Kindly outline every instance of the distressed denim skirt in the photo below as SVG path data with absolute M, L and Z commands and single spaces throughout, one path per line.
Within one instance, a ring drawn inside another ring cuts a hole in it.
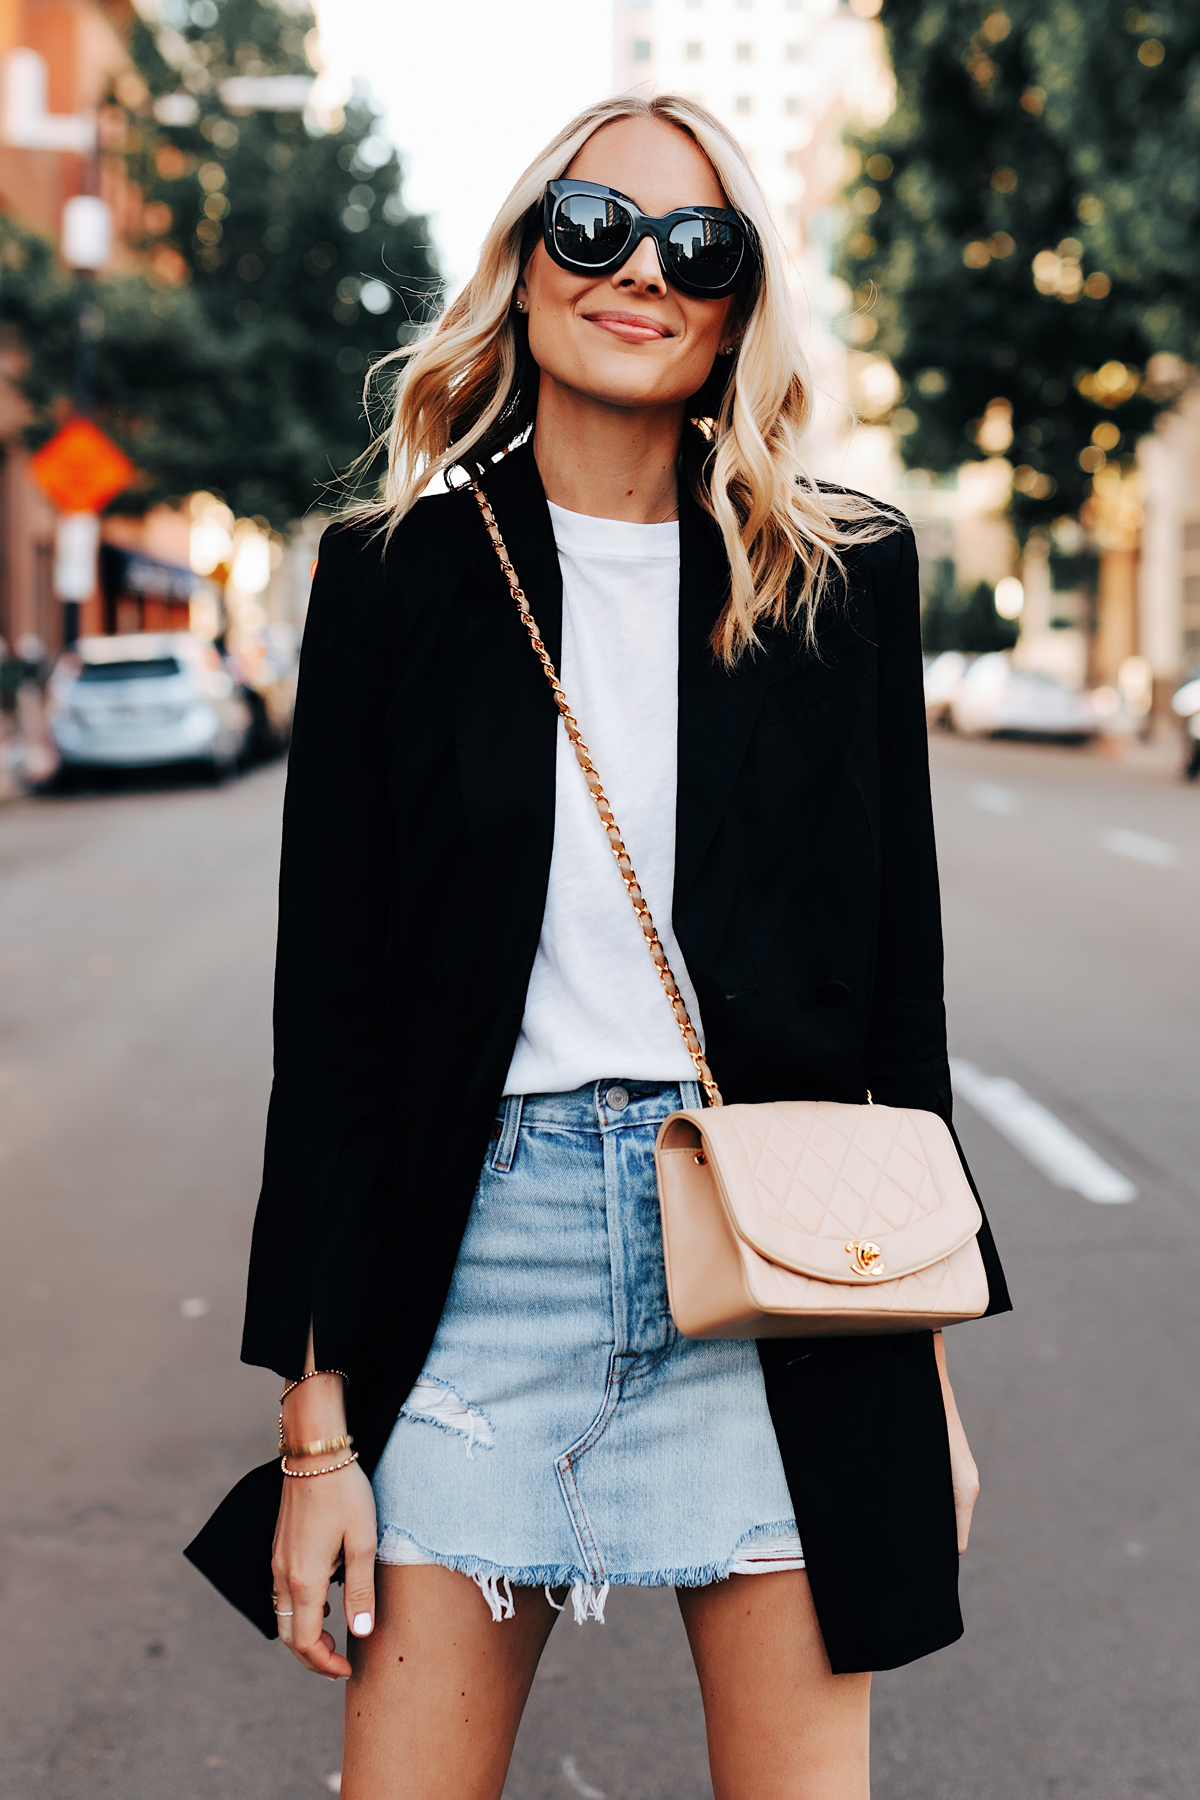
M 575 1618 L 601 1618 L 609 1585 L 697 1586 L 737 1573 L 803 1567 L 803 1558 L 754 1342 L 685 1339 L 674 1328 L 667 1305 L 653 1150 L 658 1127 L 670 1110 L 700 1104 L 697 1086 L 611 1079 L 569 1093 L 509 1097 L 495 1124 L 441 1321 L 424 1369 L 402 1408 L 374 1476 L 381 1562 L 436 1563 L 475 1578 L 498 1621 L 511 1615 L 513 1585 L 571 1590 Z

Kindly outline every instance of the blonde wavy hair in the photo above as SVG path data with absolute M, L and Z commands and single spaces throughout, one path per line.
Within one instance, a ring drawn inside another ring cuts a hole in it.
M 720 529 L 729 563 L 730 594 L 713 633 L 713 649 L 729 667 L 759 642 L 758 626 L 796 621 L 813 642 L 815 614 L 849 544 L 884 536 L 896 522 L 864 497 L 820 486 L 804 471 L 800 445 L 811 415 L 810 380 L 787 282 L 786 256 L 765 197 L 737 140 L 705 107 L 683 96 L 626 94 L 593 105 L 571 119 L 517 180 L 485 238 L 475 273 L 452 305 L 422 339 L 375 363 L 367 379 L 366 399 L 383 371 L 400 364 L 390 417 L 367 456 L 386 450 L 387 469 L 379 501 L 351 509 L 359 517 L 375 517 L 389 536 L 435 477 L 458 466 L 475 477 L 528 430 L 535 417 L 538 371 L 529 353 L 527 324 L 512 306 L 516 283 L 538 237 L 539 209 L 547 182 L 564 174 L 586 141 L 602 126 L 626 118 L 657 119 L 687 133 L 709 159 L 730 206 L 747 218 L 758 240 L 758 278 L 738 295 L 731 321 L 741 338 L 734 356 L 720 359 L 693 401 L 695 433 L 685 433 L 683 476 Z

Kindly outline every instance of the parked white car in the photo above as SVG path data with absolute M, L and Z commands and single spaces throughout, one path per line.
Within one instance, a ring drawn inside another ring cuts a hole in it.
M 213 644 L 186 632 L 81 638 L 75 653 L 62 657 L 49 685 L 47 696 L 52 737 L 65 767 L 136 768 L 190 761 L 207 762 L 217 775 L 232 770 L 246 749 L 252 726 L 251 714 Z
M 968 666 L 969 658 L 960 651 L 946 651 L 926 659 L 924 670 L 924 690 L 927 724 L 949 724 L 949 705 L 954 693 Z
M 1014 669 L 1004 651 L 978 656 L 954 686 L 947 706 L 954 729 L 967 736 L 1006 734 L 1043 738 L 1050 737 L 1082 741 L 1114 728 L 1119 722 L 1098 704 L 1096 695 L 1075 690 L 1046 673 Z
M 1184 773 L 1189 782 L 1200 778 L 1200 678 L 1194 678 L 1182 686 L 1174 695 L 1171 702 L 1172 709 L 1182 722 L 1187 743 L 1187 751 Z
M 1177 690 L 1171 701 L 1172 709 L 1178 717 L 1189 721 L 1200 717 L 1200 678 L 1194 678 Z

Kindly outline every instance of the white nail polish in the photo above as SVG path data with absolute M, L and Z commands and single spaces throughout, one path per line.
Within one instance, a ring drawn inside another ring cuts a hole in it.
M 354 1616 L 351 1626 L 352 1633 L 359 1637 L 369 1635 L 373 1627 L 372 1614 L 364 1611 Z

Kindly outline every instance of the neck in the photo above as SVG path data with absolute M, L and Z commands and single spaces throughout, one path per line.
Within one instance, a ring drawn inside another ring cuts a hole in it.
M 676 462 L 683 420 L 682 404 L 659 408 L 611 406 L 563 386 L 541 372 L 533 451 L 547 499 L 565 509 L 592 516 L 637 523 L 661 523 L 677 517 Z

